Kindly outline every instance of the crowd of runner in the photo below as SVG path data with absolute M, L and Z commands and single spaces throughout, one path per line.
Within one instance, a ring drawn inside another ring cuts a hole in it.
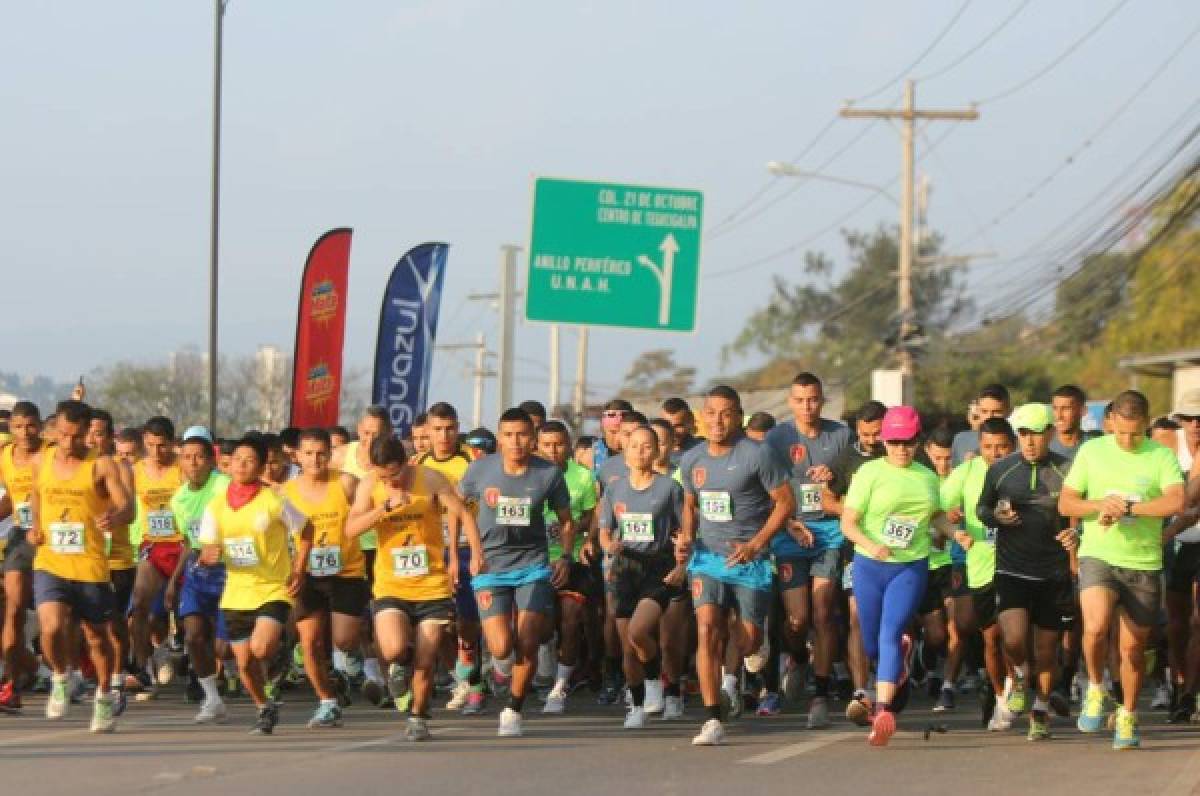
M 968 431 L 924 427 L 915 408 L 867 402 L 842 423 L 823 417 L 825 395 L 819 377 L 801 372 L 788 389 L 789 418 L 744 414 L 737 391 L 720 385 L 705 394 L 699 415 L 680 397 L 667 400 L 649 417 L 619 398 L 605 404 L 597 436 L 577 436 L 532 400 L 502 413 L 494 429 L 462 430 L 454 407 L 436 402 L 400 440 L 383 408 L 368 408 L 355 429 L 292 429 L 219 440 L 199 425 L 181 432 L 164 416 L 118 432 L 109 413 L 72 398 L 44 418 L 33 403 L 18 402 L 0 425 L 0 545 L 4 552 L 1 713 L 20 713 L 24 692 L 45 692 L 45 718 L 58 720 L 91 695 L 93 732 L 111 732 L 131 700 L 156 698 L 159 688 L 183 677 L 199 723 L 225 723 L 228 698 L 245 695 L 258 707 L 252 733 L 272 734 L 284 690 L 315 698 L 310 728 L 338 727 L 353 699 L 402 713 L 408 740 L 428 740 L 434 704 L 469 715 L 494 712 L 500 737 L 520 736 L 527 713 L 561 714 L 587 698 L 625 711 L 624 728 L 685 719 L 685 701 L 703 711 L 695 746 L 723 744 L 726 724 L 744 713 L 770 718 L 790 706 L 815 730 L 831 726 L 836 703 L 874 746 L 885 746 L 914 690 L 926 691 L 935 711 L 954 711 L 962 694 L 979 692 L 986 729 L 1005 733 L 1021 721 L 1031 742 L 1051 739 L 1052 716 L 1075 718 L 1080 733 L 1111 731 L 1114 749 L 1137 748 L 1139 695 L 1177 722 L 1200 721 L 1195 698 L 1200 668 L 1200 612 L 1194 609 L 1200 554 L 1200 392 L 1188 392 L 1169 416 L 1156 418 L 1140 392 L 1122 392 L 1104 410 L 1103 429 L 1083 430 L 1087 399 L 1074 385 L 1014 408 L 1003 385 L 987 385 L 970 408 Z

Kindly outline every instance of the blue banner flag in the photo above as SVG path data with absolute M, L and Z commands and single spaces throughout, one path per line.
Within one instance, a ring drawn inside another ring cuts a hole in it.
M 383 298 L 378 333 L 372 394 L 373 403 L 386 408 L 397 435 L 403 436 L 410 430 L 414 416 L 425 409 L 430 379 L 438 315 L 448 251 L 448 243 L 425 243 L 415 247 L 402 257 L 391 273 Z

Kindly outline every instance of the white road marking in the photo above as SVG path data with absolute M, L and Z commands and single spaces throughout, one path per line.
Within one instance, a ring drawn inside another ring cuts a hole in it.
M 826 746 L 846 740 L 861 737 L 861 733 L 849 732 L 840 732 L 821 736 L 814 739 L 786 746 L 738 761 L 745 764 L 769 765 L 822 748 Z

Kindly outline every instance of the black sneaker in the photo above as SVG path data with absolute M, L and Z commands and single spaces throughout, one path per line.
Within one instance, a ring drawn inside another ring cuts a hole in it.
M 603 686 L 597 698 L 597 703 L 606 706 L 615 705 L 621 698 L 621 689 L 618 683 L 614 681 L 608 681 Z
M 253 735 L 271 735 L 278 721 L 278 709 L 272 702 L 259 709 L 255 724 L 249 733 Z
M 331 672 L 331 680 L 339 706 L 343 708 L 349 707 L 353 703 L 352 696 L 352 688 L 349 678 L 342 672 L 336 669 Z
M 1168 719 L 1169 723 L 1176 724 L 1185 724 L 1190 723 L 1192 714 L 1195 710 L 1195 698 L 1193 694 L 1183 693 L 1178 697 L 1177 702 L 1170 714 Z
M 990 683 L 985 680 L 980 689 L 981 725 L 986 730 L 990 721 L 996 705 L 996 696 L 992 688 Z
M 1048 699 L 1049 706 L 1056 716 L 1064 718 L 1070 716 L 1070 704 L 1069 697 L 1062 691 L 1057 689 L 1052 691 Z
M 953 711 L 956 706 L 956 699 L 953 687 L 946 687 L 941 689 L 936 702 L 932 709 L 935 712 L 940 712 Z

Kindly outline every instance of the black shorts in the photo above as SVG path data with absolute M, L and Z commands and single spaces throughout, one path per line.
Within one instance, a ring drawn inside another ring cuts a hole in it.
M 560 597 L 566 594 L 577 595 L 584 600 L 599 600 L 603 592 L 601 585 L 597 578 L 595 568 L 573 560 L 570 565 L 567 583 L 557 591 Z
M 970 593 L 973 604 L 976 626 L 980 630 L 984 630 L 996 624 L 997 606 L 997 597 L 994 579 L 993 582 L 979 589 L 972 589 Z
M 1191 595 L 1193 585 L 1200 573 L 1200 543 L 1184 543 L 1175 550 L 1167 570 L 1166 591 Z
M 455 603 L 453 598 L 448 598 L 420 601 L 413 601 L 392 597 L 383 597 L 372 600 L 371 607 L 373 613 L 377 618 L 380 614 L 392 611 L 400 611 L 406 615 L 413 628 L 425 621 L 437 621 L 445 624 L 453 621 L 455 617 Z
M 253 610 L 222 609 L 222 615 L 230 643 L 246 642 L 251 636 L 257 622 L 261 617 L 278 623 L 281 627 L 286 625 L 291 608 L 288 602 L 280 600 L 265 603 Z
M 296 605 L 296 619 L 303 619 L 318 612 L 335 613 L 357 617 L 362 615 L 370 600 L 370 586 L 365 578 L 333 576 L 317 577 L 307 576 Z
M 2 561 L 0 565 L 3 572 L 18 572 L 31 573 L 33 569 L 33 563 L 36 553 L 36 548 L 26 540 L 28 530 L 15 526 L 11 528 L 2 550 Z
M 137 571 L 136 566 L 125 569 L 110 569 L 110 580 L 114 594 L 114 605 L 115 615 L 121 618 L 125 617 L 129 610 Z
M 919 615 L 924 616 L 944 609 L 944 601 L 951 596 L 953 582 L 952 571 L 953 567 L 949 564 L 929 571 L 926 588 L 918 610 Z
M 1072 581 L 1068 578 L 1045 580 L 1030 580 L 1002 573 L 996 573 L 993 583 L 996 595 L 996 609 L 999 614 L 1007 610 L 1018 609 L 1026 611 L 1032 624 L 1044 630 L 1064 631 L 1072 624 L 1077 614 L 1075 591 Z
M 661 610 L 665 611 L 672 600 L 681 598 L 687 593 L 683 587 L 672 587 L 663 582 L 663 578 L 675 568 L 674 560 L 650 561 L 639 561 L 620 556 L 614 560 L 611 573 L 613 578 L 615 601 L 614 617 L 618 619 L 627 619 L 633 616 L 638 604 L 643 600 L 652 600 L 658 604 Z

